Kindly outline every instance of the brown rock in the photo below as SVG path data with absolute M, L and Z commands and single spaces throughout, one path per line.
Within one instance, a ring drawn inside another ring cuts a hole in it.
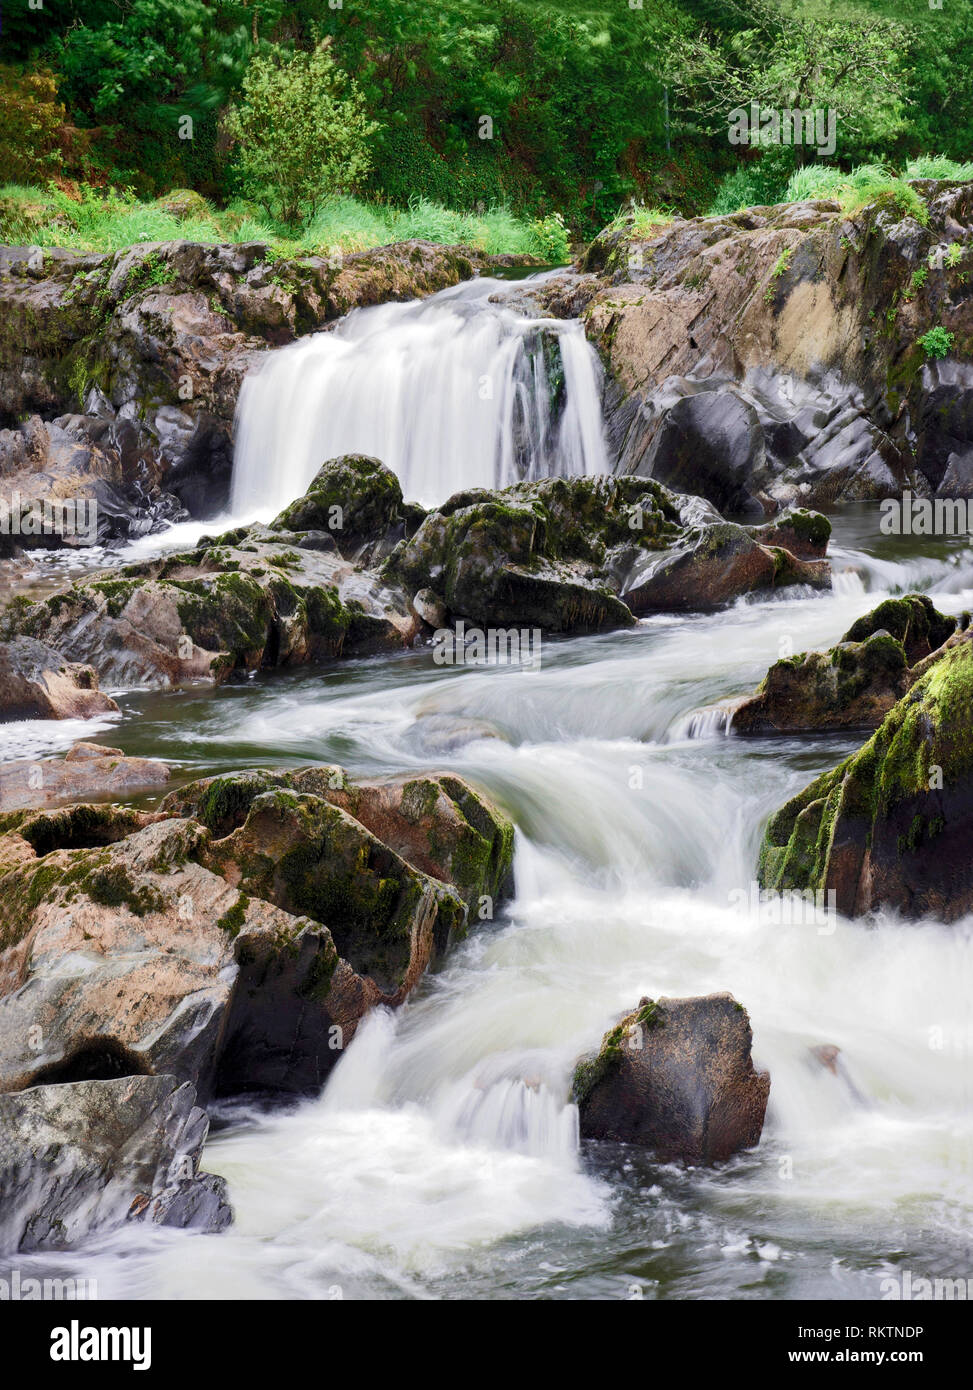
M 101 713 L 117 711 L 117 704 L 98 689 L 98 682 L 92 666 L 68 660 L 52 647 L 28 637 L 16 637 L 9 642 L 0 642 L 0 720 L 88 718 Z
M 0 811 L 5 812 L 24 809 L 55 806 L 69 801 L 75 802 L 122 793 L 129 795 L 166 785 L 170 777 L 170 769 L 159 760 L 126 756 L 121 750 L 98 744 L 81 742 L 74 745 L 63 758 L 52 757 L 35 760 L 20 760 L 0 765 Z
M 751 1032 L 747 1012 L 727 992 L 697 998 L 642 1000 L 638 1009 L 625 1016 L 604 1038 L 597 1056 L 581 1061 L 575 1073 L 574 1094 L 579 1106 L 582 1137 L 638 1144 L 649 1149 L 662 1161 L 681 1160 L 694 1164 L 717 1162 L 759 1142 L 770 1088 L 769 1074 L 755 1072 L 751 1057 Z

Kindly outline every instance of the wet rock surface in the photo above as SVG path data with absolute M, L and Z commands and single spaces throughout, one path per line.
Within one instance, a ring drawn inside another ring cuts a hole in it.
M 863 748 L 836 768 L 821 775 L 771 817 L 765 830 L 758 872 L 763 887 L 780 891 L 833 892 L 837 911 L 854 916 L 889 907 L 912 919 L 927 916 L 951 922 L 973 909 L 973 879 L 968 848 L 973 830 L 973 779 L 969 755 L 973 740 L 973 634 L 968 631 L 956 634 L 889 713 Z
M 574 1078 L 574 1096 L 578 1104 L 582 1137 L 635 1144 L 651 1150 L 659 1160 L 704 1164 L 720 1161 L 759 1143 L 770 1087 L 769 1075 L 755 1071 L 751 1058 L 751 1032 L 747 1012 L 728 993 L 693 998 L 644 1000 L 604 1036 L 598 1054 L 579 1063 Z
M 249 1091 L 299 1095 L 318 1090 L 369 1008 L 401 1004 L 429 966 L 481 919 L 509 887 L 514 832 L 507 818 L 469 784 L 455 777 L 402 779 L 374 784 L 351 782 L 340 768 L 324 767 L 278 775 L 258 772 L 207 780 L 173 793 L 159 812 L 139 812 L 108 805 L 79 805 L 56 811 L 10 813 L 0 821 L 0 1091 L 134 1073 L 171 1074 L 193 1083 L 203 1098 Z M 372 824 L 423 868 L 375 836 L 365 823 Z
M 778 661 L 769 671 L 756 694 L 735 707 L 729 727 L 738 734 L 765 734 L 877 727 L 895 704 L 920 677 L 934 657 L 956 633 L 956 620 L 938 612 L 928 596 L 915 594 L 886 600 L 854 623 L 838 644 L 826 652 L 809 652 Z
M 232 1220 L 224 1179 L 198 1170 L 209 1121 L 195 1103 L 194 1087 L 164 1074 L 41 1086 L 15 1095 L 0 1095 L 0 1254 L 66 1249 L 135 1220 L 213 1233 L 225 1228 Z

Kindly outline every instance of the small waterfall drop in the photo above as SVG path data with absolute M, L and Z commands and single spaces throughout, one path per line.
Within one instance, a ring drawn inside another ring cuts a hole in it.
M 323 461 L 352 451 L 377 456 L 399 476 L 406 499 L 430 506 L 467 487 L 503 487 L 524 479 L 609 472 L 602 417 L 600 364 L 578 321 L 524 317 L 507 302 L 523 285 L 482 277 L 418 302 L 384 305 L 353 311 L 339 325 L 268 355 L 261 368 L 244 381 L 239 401 L 231 505 L 234 517 L 271 516 L 304 492 Z

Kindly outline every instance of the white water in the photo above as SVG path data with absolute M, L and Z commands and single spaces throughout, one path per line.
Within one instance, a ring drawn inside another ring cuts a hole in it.
M 600 407 L 600 365 L 578 322 L 523 317 L 505 303 L 523 285 L 482 277 L 419 302 L 385 305 L 352 311 L 335 329 L 310 336 L 270 355 L 259 371 L 245 379 L 238 406 L 231 511 L 238 516 L 271 516 L 303 492 L 323 462 L 347 452 L 378 457 L 399 476 L 406 499 L 432 506 L 465 487 L 504 487 L 523 478 L 608 472 Z M 541 334 L 559 348 L 564 377 L 564 408 L 552 418 L 550 389 L 541 344 Z
M 544 645 L 540 672 L 435 667 L 428 652 L 270 677 L 208 693 L 126 698 L 110 742 L 205 772 L 250 765 L 337 761 L 359 775 L 446 767 L 482 784 L 517 821 L 516 895 L 496 923 L 481 926 L 395 1016 L 379 1011 L 366 1022 L 320 1097 L 276 1116 L 238 1110 L 208 1144 L 203 1166 L 227 1175 L 237 1223 L 220 1238 L 128 1230 L 58 1264 L 98 1280 L 101 1297 L 376 1298 L 627 1297 L 633 1285 L 648 1297 L 879 1298 L 882 1279 L 896 1269 L 939 1278 L 967 1276 L 973 1227 L 973 1120 L 970 1092 L 971 923 L 837 922 L 834 931 L 770 923 L 735 899 L 751 883 L 762 822 L 770 811 L 857 745 L 858 739 L 745 741 L 726 737 L 721 704 L 751 690 L 779 654 L 829 645 L 886 593 L 924 586 L 947 612 L 970 606 L 973 564 L 965 547 L 925 556 L 878 537 L 875 512 L 864 508 L 838 526 L 834 593 L 738 604 L 723 614 L 648 619 L 631 631 Z M 772 1072 L 771 1102 L 760 1148 L 710 1172 L 656 1165 L 642 1152 L 578 1144 L 576 1110 L 566 1101 L 573 1061 L 641 997 L 728 989 L 749 1009 L 756 1061 Z M 401 476 L 420 478 L 430 462 L 417 401 L 397 405 L 399 418 L 416 420 Z M 447 476 L 445 449 L 426 481 L 442 494 L 462 484 L 478 435 L 459 456 L 463 478 Z M 448 331 L 504 343 L 492 307 L 478 317 Z M 808 1049 L 822 1043 L 841 1047 L 837 1075 L 816 1064 Z M 363 439 L 331 449 L 381 449 Z

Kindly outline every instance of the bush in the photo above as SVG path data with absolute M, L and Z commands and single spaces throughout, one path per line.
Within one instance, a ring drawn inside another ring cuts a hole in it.
M 533 221 L 529 226 L 532 253 L 549 264 L 566 264 L 570 259 L 570 244 L 563 216 L 557 211 L 544 218 Z
M 305 215 L 314 216 L 323 199 L 340 188 L 352 187 L 370 168 L 368 141 L 378 127 L 367 119 L 364 102 L 355 83 L 337 67 L 327 40 L 308 53 L 298 52 L 286 57 L 280 50 L 252 58 L 243 81 L 243 102 L 229 110 L 226 122 L 228 132 L 237 143 L 237 155 L 244 191 L 263 205 L 269 216 L 276 210 L 284 224 L 297 225 Z
M 65 109 L 58 99 L 55 79 L 52 73 L 43 70 L 23 75 L 8 67 L 0 67 L 0 182 L 22 183 L 43 179 L 59 170 L 61 163 L 60 132 L 66 120 Z

